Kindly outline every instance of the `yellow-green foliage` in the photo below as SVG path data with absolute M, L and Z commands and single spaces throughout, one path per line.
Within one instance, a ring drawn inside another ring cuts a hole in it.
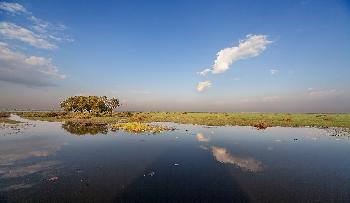
M 146 122 L 172 122 L 188 124 L 195 124 L 213 126 L 238 125 L 241 126 L 253 126 L 260 122 L 264 122 L 268 126 L 279 126 L 298 127 L 302 126 L 323 127 L 341 127 L 350 128 L 350 114 L 317 114 L 287 113 L 203 113 L 159 112 L 142 112 L 138 113 L 134 113 L 130 119 L 131 121 Z
M 169 129 L 164 127 L 152 125 L 144 123 L 136 122 L 131 122 L 129 123 L 121 123 L 111 124 L 112 130 L 119 130 L 121 129 L 124 130 L 128 132 L 139 133 L 147 132 L 156 133 L 160 133 L 160 132 L 168 130 Z
M 259 121 L 258 123 L 253 126 L 259 130 L 262 130 L 267 128 L 268 126 L 268 124 L 267 123 L 263 121 Z
M 143 123 L 158 122 L 171 122 L 187 124 L 195 124 L 213 126 L 238 125 L 241 126 L 254 126 L 263 121 L 268 126 L 278 126 L 299 127 L 303 126 L 322 127 L 341 127 L 350 128 L 350 114 L 317 114 L 287 113 L 207 113 L 173 112 L 116 112 L 108 116 L 97 116 L 86 112 L 84 113 L 47 112 L 24 112 L 22 113 L 17 113 L 21 116 L 31 119 L 53 121 L 64 121 L 79 118 L 91 119 L 93 121 L 101 121 L 109 123 L 124 122 L 139 122 Z

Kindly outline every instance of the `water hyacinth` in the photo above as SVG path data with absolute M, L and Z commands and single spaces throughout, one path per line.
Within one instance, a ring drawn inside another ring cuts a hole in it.
M 112 124 L 111 126 L 112 130 L 116 131 L 117 130 L 123 130 L 128 132 L 139 133 L 147 132 L 154 133 L 159 133 L 164 131 L 171 130 L 170 128 L 160 126 L 152 125 L 144 123 L 136 122 L 131 122 L 127 123 L 120 123 Z

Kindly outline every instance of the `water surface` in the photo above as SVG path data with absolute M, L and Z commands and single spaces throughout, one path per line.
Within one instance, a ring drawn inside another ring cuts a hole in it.
M 178 130 L 156 134 L 134 134 L 121 131 L 113 132 L 103 129 L 86 130 L 69 128 L 61 123 L 21 120 L 25 122 L 14 128 L 0 126 L 0 202 L 143 202 L 350 202 L 350 139 L 346 137 L 332 137 L 326 130 L 311 128 L 286 128 L 276 127 L 263 130 L 257 130 L 251 127 L 210 127 L 167 123 Z

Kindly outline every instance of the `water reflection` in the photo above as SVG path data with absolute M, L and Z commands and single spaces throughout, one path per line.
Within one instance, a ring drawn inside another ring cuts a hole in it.
M 20 141 L 16 140 L 11 140 L 4 142 L 0 143 L 0 166 L 12 165 L 16 163 L 15 162 L 29 158 L 36 157 L 46 157 L 53 154 L 59 150 L 60 150 L 62 146 L 68 144 L 65 142 L 57 140 L 59 139 L 54 139 L 46 137 L 32 137 L 28 138 L 25 138 Z
M 245 171 L 254 172 L 262 171 L 263 169 L 263 164 L 259 161 L 252 158 L 239 156 L 229 153 L 227 149 L 222 147 L 214 146 L 210 146 L 209 141 L 210 141 L 209 136 L 206 136 L 202 133 L 197 133 L 196 136 L 197 141 L 207 144 L 205 145 L 201 144 L 199 147 L 204 150 L 209 150 L 210 148 L 216 161 L 226 164 L 232 164 L 239 167 L 240 168 Z
M 196 139 L 200 142 L 209 142 L 209 137 L 207 137 L 202 133 L 197 133 L 196 135 Z
M 22 165 L 18 166 L 13 167 L 13 166 L 6 167 L 1 169 L 0 174 L 1 179 L 6 178 L 15 178 L 30 175 L 37 173 L 42 173 L 49 170 L 55 168 L 56 170 L 60 163 L 59 161 L 42 161 L 44 162 L 39 162 L 34 164 L 21 166 Z
M 95 135 L 100 133 L 103 134 L 107 134 L 108 132 L 108 126 L 105 124 L 94 123 L 88 122 L 80 122 L 68 121 L 62 124 L 62 128 L 66 130 L 68 132 L 72 134 L 79 135 L 87 135 L 85 134 Z
M 232 164 L 244 170 L 251 172 L 256 172 L 261 171 L 263 170 L 263 166 L 261 162 L 252 158 L 242 157 L 233 155 L 228 152 L 226 148 L 214 146 L 212 147 L 211 147 L 214 158 L 219 162 L 227 164 Z
M 56 123 L 43 122 L 39 121 L 32 121 L 13 115 L 10 118 L 23 122 L 15 126 L 19 129 L 21 133 L 12 134 L 8 129 L 1 129 L 1 132 L 6 133 L 1 137 L 0 146 L 0 191 L 12 192 L 12 191 L 28 189 L 40 184 L 42 180 L 47 178 L 47 176 L 54 173 L 58 169 L 62 167 L 62 162 L 53 157 L 61 150 L 63 146 L 68 145 L 68 140 L 63 137 L 58 135 L 63 131 L 59 129 L 60 124 Z
M 7 186 L 2 188 L 3 187 L 0 187 L 0 191 L 9 191 L 21 189 L 27 189 L 32 187 L 34 185 L 32 184 L 18 183 L 20 184 L 15 184 Z
M 145 134 L 136 137 L 124 132 L 118 132 L 119 136 L 88 136 L 84 137 L 66 136 L 70 133 L 81 134 L 107 133 L 106 126 L 79 125 L 66 123 L 42 122 L 37 121 L 36 127 L 28 126 L 18 135 L 0 136 L 0 203 L 4 199 L 10 202 L 208 202 L 309 202 L 316 200 L 327 202 L 349 202 L 350 198 L 350 157 L 350 138 L 339 141 L 333 137 L 327 137 L 324 130 L 297 128 L 270 128 L 262 132 L 248 127 L 228 127 L 208 128 L 201 126 L 173 124 L 179 130 L 166 132 L 160 136 L 149 136 Z M 309 136 L 319 134 L 316 142 Z M 7 130 L 0 129 L 0 135 Z M 115 135 L 115 132 L 108 132 L 108 135 Z

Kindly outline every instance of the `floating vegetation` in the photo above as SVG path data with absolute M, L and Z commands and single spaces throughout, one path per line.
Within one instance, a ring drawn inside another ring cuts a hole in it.
M 328 128 L 324 128 L 329 136 L 340 137 L 344 136 L 349 137 L 350 135 L 350 129 L 348 128 L 327 127 Z
M 262 121 L 259 122 L 253 126 L 259 130 L 262 130 L 267 128 L 268 126 L 268 124 L 266 122 Z
M 172 128 L 168 128 L 166 127 L 148 124 L 144 123 L 136 122 L 131 122 L 127 123 L 120 123 L 112 124 L 111 126 L 113 131 L 120 130 L 124 130 L 128 132 L 139 133 L 149 132 L 152 133 L 158 133 L 169 130 L 173 130 Z

